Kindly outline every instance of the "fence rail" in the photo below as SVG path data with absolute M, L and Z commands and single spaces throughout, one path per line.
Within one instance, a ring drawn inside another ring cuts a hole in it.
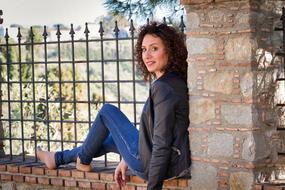
M 21 155 L 24 162 L 29 155 L 35 155 L 37 147 L 40 146 L 49 151 L 62 150 L 78 146 L 82 141 L 98 111 L 104 102 L 117 105 L 137 127 L 141 110 L 148 93 L 148 86 L 138 74 L 135 65 L 135 56 L 136 30 L 131 20 L 128 35 L 123 37 L 116 21 L 115 24 L 113 37 L 105 37 L 103 23 L 100 21 L 99 33 L 100 37 L 95 39 L 90 37 L 89 26 L 86 22 L 84 32 L 86 38 L 75 40 L 76 33 L 71 23 L 69 34 L 70 40 L 62 40 L 61 28 L 58 24 L 55 32 L 57 40 L 49 41 L 49 30 L 45 25 L 42 30 L 31 27 L 26 38 L 22 37 L 23 29 L 18 28 L 17 37 L 14 41 L 10 36 L 7 28 L 4 39 L 0 39 L 0 65 L 1 69 L 0 80 L 0 107 L 1 121 L 3 133 L 0 139 L 4 144 L 4 149 L 10 160 L 17 155 Z M 184 32 L 185 25 L 181 16 L 180 31 Z M 105 154 L 105 165 L 109 159 Z

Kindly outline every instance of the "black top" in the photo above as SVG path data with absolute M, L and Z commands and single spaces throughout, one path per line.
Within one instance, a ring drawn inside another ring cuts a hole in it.
M 163 180 L 169 178 L 177 176 L 183 171 L 191 166 L 190 156 L 188 128 L 189 124 L 189 113 L 188 90 L 187 85 L 180 76 L 172 72 L 165 74 L 151 84 L 150 95 L 144 106 L 143 112 L 141 116 L 139 135 L 139 152 L 144 168 L 145 175 L 148 176 L 148 190 L 161 189 L 163 184 Z

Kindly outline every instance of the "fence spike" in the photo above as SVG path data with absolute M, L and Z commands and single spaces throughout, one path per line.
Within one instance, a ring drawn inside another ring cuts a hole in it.
M 163 17 L 163 24 L 166 24 L 167 26 L 166 17 Z
M 3 16 L 3 11 L 1 9 L 0 12 L 0 24 L 3 24 L 3 18 L 1 18 L 2 14 Z
M 57 33 L 56 31 L 57 38 L 60 38 L 61 33 L 60 30 L 60 25 L 57 25 Z
M 20 27 L 18 27 L 18 31 L 17 38 L 18 36 L 18 41 L 21 41 L 22 36 L 20 31 Z
M 30 27 L 30 35 L 29 35 L 32 41 L 34 40 L 34 38 L 33 27 Z
M 184 24 L 183 17 L 184 16 L 181 16 L 181 21 L 179 27 L 182 33 L 184 32 L 184 28 L 187 26 Z
M 71 28 L 69 33 L 73 39 L 75 32 L 73 26 L 73 24 L 71 24 Z
M 47 39 L 48 33 L 47 32 L 47 28 L 45 24 L 44 26 L 44 31 L 42 35 L 44 38 L 45 39 Z
M 98 32 L 100 33 L 100 36 L 103 36 L 104 31 L 103 26 L 103 24 L 101 20 L 100 22 L 100 27 Z
M 133 24 L 133 20 L 131 19 L 130 27 L 129 30 L 132 35 L 134 34 L 135 28 Z
M 88 23 L 86 21 L 85 25 L 85 29 L 84 32 L 87 37 L 90 32 L 88 28 Z
M 119 31 L 120 31 L 118 27 L 117 21 L 115 21 L 115 27 L 113 31 L 115 32 L 116 37 L 118 37 Z
M 282 7 L 282 15 L 280 19 L 280 20 L 284 20 L 285 16 L 285 7 Z
M 6 30 L 5 37 L 7 41 L 9 37 L 8 32 L 8 28 L 6 28 Z

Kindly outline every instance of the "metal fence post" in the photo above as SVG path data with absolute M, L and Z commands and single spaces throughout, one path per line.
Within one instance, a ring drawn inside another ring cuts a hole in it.
M 2 123 L 0 120 L 0 157 L 4 157 L 5 156 L 4 147 L 3 140 L 4 136 L 4 132 Z M 2 103 L 1 99 L 2 101 L 2 93 L 1 84 L 2 80 L 1 73 L 0 74 L 0 119 L 2 116 L 2 106 L 1 101 Z M 2 14 L 3 16 L 3 12 L 1 9 L 0 12 L 0 26 L 3 22 L 3 18 L 1 18 Z M 1 41 L 1 36 L 0 39 Z M 1 60 L 0 63 L 1 65 Z

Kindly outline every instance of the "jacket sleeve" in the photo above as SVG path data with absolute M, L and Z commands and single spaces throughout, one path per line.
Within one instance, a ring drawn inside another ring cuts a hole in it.
M 152 142 L 153 140 L 153 147 L 152 152 L 149 169 L 148 183 L 147 190 L 158 190 L 162 189 L 163 183 L 163 179 L 164 181 L 166 175 L 169 163 L 171 151 L 171 147 L 173 136 L 173 130 L 175 123 L 175 96 L 172 88 L 168 85 L 162 82 L 158 81 L 152 88 L 152 94 L 154 114 L 154 120 L 153 137 Z

